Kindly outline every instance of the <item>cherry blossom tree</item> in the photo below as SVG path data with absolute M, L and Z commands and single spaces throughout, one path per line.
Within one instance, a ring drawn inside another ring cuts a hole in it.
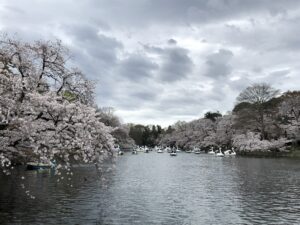
M 300 138 L 300 91 L 292 91 L 294 92 L 289 91 L 289 92 L 284 93 L 282 97 L 282 101 L 279 107 L 279 115 L 281 119 L 281 126 L 284 130 L 285 132 L 285 136 L 290 139 L 298 140 L 299 142 Z
M 111 134 L 112 128 L 105 125 L 99 120 L 100 114 L 96 112 L 94 101 L 93 82 L 87 80 L 79 69 L 69 67 L 67 62 L 70 57 L 68 50 L 58 41 L 38 41 L 34 43 L 27 43 L 4 36 L 0 42 L 0 142 L 1 146 L 0 153 L 0 165 L 6 173 L 14 162 L 22 163 L 34 159 L 38 161 L 47 161 L 54 159 L 65 168 L 69 168 L 71 162 L 76 161 L 99 164 L 104 159 L 113 154 L 112 152 L 114 140 Z
M 232 138 L 234 134 L 235 130 L 233 128 L 234 120 L 234 116 L 232 115 L 224 115 L 223 117 L 218 119 L 216 133 L 216 141 L 219 146 L 222 145 L 224 145 L 228 147 L 231 147 L 232 143 Z
M 279 150 L 284 151 L 285 149 L 285 145 L 287 142 L 286 138 L 280 138 L 276 140 L 261 140 L 260 138 L 260 134 L 258 133 L 252 132 L 250 131 L 245 134 L 238 134 L 233 136 L 233 146 L 237 148 L 240 151 L 269 151 L 273 150 L 275 151 Z
M 175 123 L 176 127 L 172 133 L 167 133 L 162 137 L 160 141 L 160 145 L 170 146 L 177 146 L 186 149 L 190 149 L 195 146 L 202 147 L 207 147 L 213 145 L 217 145 L 215 136 L 217 127 L 217 122 L 210 119 L 200 119 L 196 120 L 186 123 L 180 122 L 180 126 L 178 125 L 179 123 Z

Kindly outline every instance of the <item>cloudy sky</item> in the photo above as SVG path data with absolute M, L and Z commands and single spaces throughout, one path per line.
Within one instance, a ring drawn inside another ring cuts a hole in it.
M 26 40 L 45 39 L 60 39 L 71 49 L 75 62 L 90 79 L 97 80 L 96 99 L 99 106 L 110 106 L 116 108 L 116 113 L 125 122 L 168 125 L 180 120 L 187 121 L 201 117 L 205 112 L 218 110 L 224 113 L 233 107 L 237 96 L 245 87 L 256 82 L 267 82 L 282 91 L 300 89 L 300 1 L 296 0 L 80 0 L 0 0 L 0 30 L 12 34 L 16 33 L 21 38 Z

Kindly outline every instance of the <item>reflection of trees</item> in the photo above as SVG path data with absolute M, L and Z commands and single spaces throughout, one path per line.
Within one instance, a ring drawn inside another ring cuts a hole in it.
M 96 202 L 101 200 L 101 190 L 109 187 L 113 181 L 111 178 L 114 172 L 111 162 L 107 162 L 102 165 L 101 172 L 97 171 L 93 165 L 76 165 L 71 169 L 75 174 L 70 181 L 66 178 L 57 182 L 58 177 L 50 170 L 38 171 L 26 171 L 21 167 L 14 171 L 11 176 L 0 176 L 0 224 L 11 223 L 17 223 L 22 220 L 22 223 L 45 224 L 55 221 L 58 221 L 58 224 L 67 222 L 70 223 L 67 219 L 74 218 L 75 213 L 77 218 L 85 217 L 89 214 L 85 211 L 86 215 L 80 215 L 84 212 L 77 212 L 81 207 L 85 208 L 88 200 L 97 207 Z M 35 200 L 27 196 L 28 190 L 31 195 L 35 196 Z M 59 219 L 65 218 L 65 222 Z M 66 175 L 63 173 L 60 178 Z M 35 221 L 28 221 L 34 218 Z M 25 188 L 21 187 L 23 183 Z M 25 177 L 24 181 L 21 177 Z
M 288 219 L 287 215 L 293 212 L 299 202 L 299 187 L 300 181 L 297 177 L 296 169 L 297 163 L 287 159 L 255 159 L 243 158 L 236 161 L 237 172 L 236 183 L 238 183 L 236 194 L 241 206 L 240 216 L 246 221 L 252 223 L 272 223 Z M 289 223 L 287 220 L 285 222 Z

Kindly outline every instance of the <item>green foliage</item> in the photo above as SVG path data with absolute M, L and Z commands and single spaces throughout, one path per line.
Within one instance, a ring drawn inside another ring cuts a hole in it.
M 152 128 L 151 132 L 151 136 L 153 136 L 153 138 L 157 139 L 159 134 L 155 125 L 153 125 Z
M 204 117 L 207 119 L 209 119 L 214 122 L 215 122 L 218 117 L 222 117 L 222 114 L 218 111 L 216 112 L 209 112 L 205 113 Z
M 272 110 L 275 110 L 279 105 L 282 101 L 282 98 L 278 97 L 280 98 L 275 98 L 277 97 L 273 98 L 266 102 L 262 104 L 263 106 L 263 108 L 270 110 L 268 111 Z
M 236 104 L 233 110 L 234 113 L 237 113 L 241 111 L 242 110 L 246 109 L 250 109 L 252 106 L 252 104 L 247 102 L 240 102 L 242 103 L 238 103 L 237 106 Z
M 163 131 L 160 125 L 157 125 L 157 132 L 158 136 L 160 133 L 161 135 Z
M 239 103 L 234 107 L 233 112 L 236 116 L 234 127 L 237 129 L 259 132 L 261 133 L 261 138 L 264 139 L 276 138 L 281 135 L 281 131 L 277 123 L 283 118 L 278 118 L 278 107 L 282 101 L 282 97 L 275 97 L 278 92 L 279 91 L 272 88 L 272 87 L 266 84 L 256 84 L 247 88 L 239 95 L 237 99 Z
M 143 125 L 135 125 L 130 127 L 129 136 L 136 142 L 134 143 L 141 146 L 144 145 L 143 139 L 144 127 Z
M 137 145 L 144 146 L 142 145 L 149 146 L 154 146 L 157 144 L 157 140 L 162 133 L 164 132 L 161 126 L 157 125 L 158 126 L 152 125 L 152 126 L 135 125 L 131 125 L 130 127 L 129 136 L 134 140 Z
M 67 91 L 67 90 L 63 92 L 63 97 L 70 102 L 72 102 L 76 100 L 77 100 L 77 98 L 76 94 L 75 94 L 70 91 Z
M 169 125 L 166 131 L 166 134 L 168 134 L 172 133 L 175 129 L 174 129 L 170 126 Z

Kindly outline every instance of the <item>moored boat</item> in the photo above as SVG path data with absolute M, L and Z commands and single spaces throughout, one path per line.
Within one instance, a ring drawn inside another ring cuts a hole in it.
M 215 153 L 213 147 L 211 147 L 210 152 L 209 150 L 208 154 L 215 155 Z
M 139 152 L 143 152 L 143 148 L 139 146 L 137 146 L 136 151 Z
M 55 163 L 54 162 L 44 163 L 32 162 L 30 162 L 26 164 L 26 169 L 29 170 L 37 170 L 46 169 L 50 169 L 55 167 Z
M 226 150 L 224 153 L 225 156 L 236 156 L 236 151 L 235 153 L 233 146 L 232 149 Z
M 169 147 L 166 147 L 165 150 L 166 151 L 169 153 L 173 152 L 171 151 L 173 150 Z
M 200 154 L 201 153 L 201 149 L 197 147 L 195 147 L 194 146 L 193 151 L 195 154 Z
M 170 154 L 170 156 L 177 156 L 177 155 L 176 151 L 172 151 Z
M 224 155 L 220 147 L 219 150 L 216 154 L 215 152 L 215 156 L 220 157 L 224 157 Z
M 132 154 L 136 154 L 134 155 L 139 154 L 136 152 L 138 151 L 134 149 L 132 152 Z

